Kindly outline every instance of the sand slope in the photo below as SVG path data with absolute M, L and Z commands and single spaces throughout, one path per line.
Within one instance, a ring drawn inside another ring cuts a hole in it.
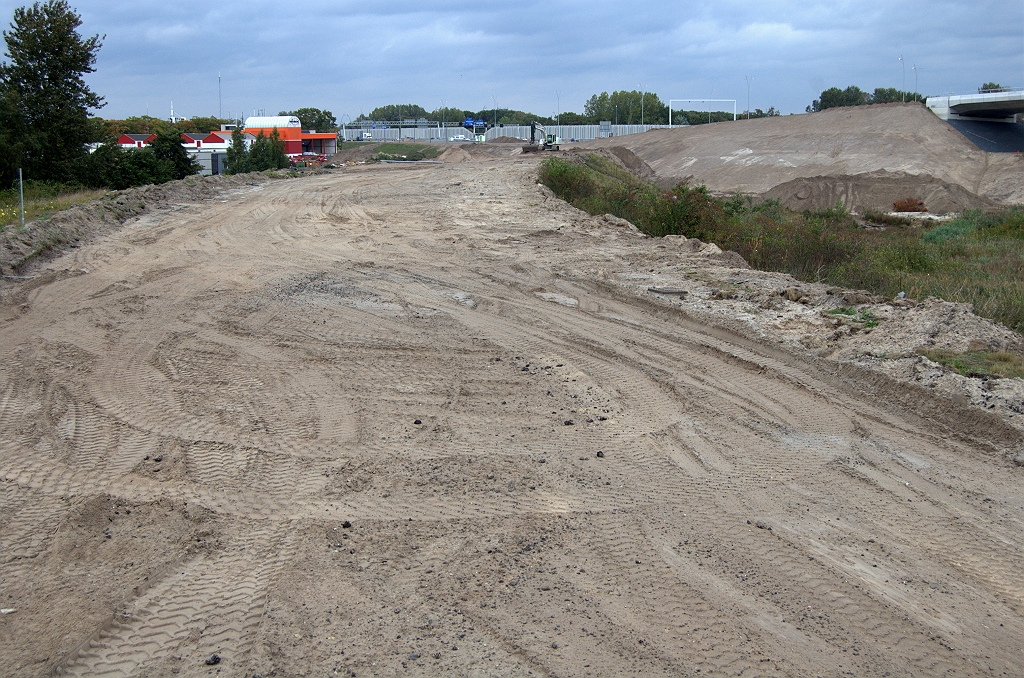
M 975 206 L 987 206 L 991 200 L 1024 202 L 1024 163 L 1020 156 L 984 153 L 920 104 L 891 104 L 831 109 L 819 113 L 686 127 L 579 144 L 579 149 L 623 147 L 632 151 L 665 180 L 687 180 L 705 184 L 714 191 L 762 194 L 784 183 L 815 177 L 822 193 L 837 192 L 828 183 L 833 177 L 849 185 L 853 177 L 868 174 L 888 173 L 890 183 L 910 195 L 923 185 L 950 184 L 961 194 L 960 199 L 944 201 L 942 211 L 969 201 L 971 193 L 981 198 Z M 880 198 L 869 197 L 871 191 L 859 190 L 866 200 L 849 203 L 851 207 L 888 207 Z M 914 180 L 901 180 L 900 175 L 918 177 Z

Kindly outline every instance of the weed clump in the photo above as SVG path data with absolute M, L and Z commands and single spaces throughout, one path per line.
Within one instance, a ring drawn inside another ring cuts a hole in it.
M 74 205 L 85 203 L 104 195 L 105 191 L 85 188 L 81 186 L 50 182 L 29 180 L 24 183 L 25 217 L 26 221 L 33 220 L 54 212 L 64 210 Z M 0 231 L 20 222 L 19 191 L 17 187 L 0 191 Z

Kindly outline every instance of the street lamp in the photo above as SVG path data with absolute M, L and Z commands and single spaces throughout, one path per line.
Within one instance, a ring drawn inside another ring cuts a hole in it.
M 918 70 L 916 67 L 916 63 L 911 67 L 914 72 L 915 80 L 915 101 L 920 99 L 919 93 L 918 78 Z
M 905 66 L 905 62 L 901 55 L 898 60 L 899 60 L 902 66 L 903 76 L 902 99 L 905 104 L 906 98 L 906 85 Z
M 561 91 L 555 91 L 556 99 L 556 133 L 557 137 L 560 137 L 560 97 Z
M 446 100 L 440 100 L 442 115 L 442 126 L 441 130 L 442 140 L 447 141 L 447 138 L 445 126 Z
M 711 112 L 710 110 L 713 97 L 715 90 L 713 87 L 708 103 L 709 125 L 711 122 Z
M 750 82 L 754 79 L 749 76 L 745 76 L 747 83 L 748 94 L 747 109 L 747 119 L 750 120 Z
M 492 94 L 491 99 L 492 97 L 492 102 L 494 109 L 494 128 L 498 127 L 497 126 L 496 117 L 497 108 L 496 107 L 496 99 Z
M 639 82 L 641 91 L 641 126 L 645 125 L 644 124 L 644 84 Z
M 349 118 L 349 123 L 351 123 L 351 117 L 347 114 L 342 114 L 341 119 L 342 124 L 343 128 L 342 142 L 347 141 L 347 132 L 345 118 Z

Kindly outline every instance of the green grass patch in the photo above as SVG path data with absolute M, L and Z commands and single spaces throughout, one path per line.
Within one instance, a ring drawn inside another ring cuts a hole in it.
M 590 214 L 610 213 L 634 223 L 641 231 L 653 236 L 677 234 L 715 243 L 724 249 L 738 252 L 755 269 L 786 272 L 803 281 L 819 281 L 849 288 L 862 289 L 891 298 L 902 292 L 914 300 L 933 296 L 950 301 L 973 304 L 976 314 L 999 321 L 1015 331 L 1024 332 L 1024 208 L 1009 208 L 994 213 L 968 212 L 953 220 L 927 229 L 900 223 L 904 227 L 881 230 L 861 229 L 841 205 L 821 211 L 794 212 L 771 200 L 757 204 L 740 194 L 723 200 L 712 196 L 703 188 L 680 184 L 666 191 L 643 180 L 605 158 L 593 154 L 574 161 L 557 157 L 547 158 L 541 166 L 540 180 L 560 197 Z M 864 325 L 875 320 L 863 317 Z
M 405 160 L 414 161 L 437 158 L 444 150 L 434 146 L 417 144 L 395 143 L 380 143 L 375 149 L 375 159 L 380 160 Z
M 848 322 L 858 324 L 868 328 L 873 328 L 878 326 L 878 319 L 870 309 L 861 309 L 859 310 L 844 306 L 826 311 L 826 314 L 834 316 Z
M 85 189 L 78 186 L 46 182 L 26 181 L 24 188 L 26 222 L 34 220 L 55 212 L 66 210 L 72 206 L 89 202 L 98 198 L 105 194 L 104 190 Z M 20 224 L 19 199 L 19 192 L 16 188 L 0 191 L 0 231 Z
M 961 353 L 939 350 L 922 350 L 918 352 L 935 362 L 951 368 L 964 376 L 977 377 L 1024 378 L 1024 358 L 1015 354 L 1001 351 L 970 351 Z

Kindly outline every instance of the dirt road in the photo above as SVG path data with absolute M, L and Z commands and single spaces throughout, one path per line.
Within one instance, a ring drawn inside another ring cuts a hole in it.
M 368 166 L 319 177 L 242 187 L 215 199 L 156 212 L 62 258 L 6 292 L 0 343 L 0 608 L 0 655 L 9 675 L 253 676 L 398 675 L 546 676 L 683 675 L 1019 675 L 1024 661 L 1022 474 L 1003 454 L 1020 435 L 954 409 L 938 418 L 924 391 L 833 369 L 780 347 L 697 322 L 665 304 L 622 292 L 615 280 L 641 279 L 657 245 L 617 225 L 589 222 L 536 187 L 534 160 L 510 158 L 423 167 Z

